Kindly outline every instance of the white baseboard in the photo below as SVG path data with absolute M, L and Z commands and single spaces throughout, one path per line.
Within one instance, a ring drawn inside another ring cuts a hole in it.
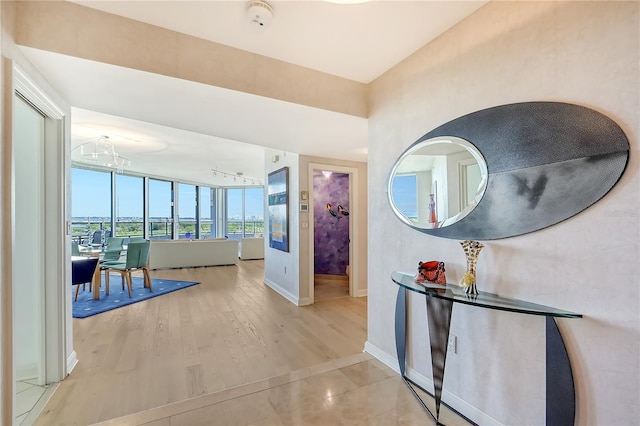
M 71 353 L 67 359 L 67 364 L 66 375 L 69 375 L 73 369 L 74 369 L 78 362 L 77 355 L 75 351 L 75 350 L 71 352 Z
M 361 289 L 356 292 L 356 297 L 364 297 L 368 296 L 368 289 Z
M 476 423 L 481 425 L 500 426 L 504 426 L 492 417 L 478 409 L 456 395 L 443 388 L 442 397 L 442 401 L 454 410 Z M 370 354 L 393 370 L 400 374 L 400 372 L 397 358 L 388 354 L 376 346 L 367 341 L 365 345 L 364 351 Z M 433 390 L 433 381 L 410 367 L 407 367 L 406 372 L 407 377 L 420 386 L 430 392 Z
M 298 306 L 304 306 L 312 304 L 311 303 L 311 299 L 308 297 L 304 297 L 306 298 L 299 298 Z
M 297 306 L 301 306 L 301 299 L 300 299 L 287 291 L 272 281 L 265 278 L 263 282 L 279 294 L 284 297 L 292 303 Z M 309 304 L 307 300 L 307 304 Z

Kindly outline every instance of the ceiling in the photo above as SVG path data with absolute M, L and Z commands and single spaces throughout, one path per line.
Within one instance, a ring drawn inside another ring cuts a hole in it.
M 201 184 L 230 185 L 229 181 L 213 175 L 212 168 L 234 175 L 240 171 L 250 185 L 264 179 L 265 147 L 299 154 L 366 162 L 368 140 L 366 119 L 188 81 L 30 48 L 22 47 L 24 54 L 72 106 L 72 149 L 105 135 L 110 136 L 119 154 L 130 159 L 132 164 L 124 170 Z M 246 1 L 115 1 L 75 1 L 83 5 L 359 82 L 367 84 L 483 5 L 487 1 L 401 1 L 391 0 L 354 4 L 338 4 L 321 1 L 270 1 L 274 16 L 265 28 L 252 24 L 246 16 Z

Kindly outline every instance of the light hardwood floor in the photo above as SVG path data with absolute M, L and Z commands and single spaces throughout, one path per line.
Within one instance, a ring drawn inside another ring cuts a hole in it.
M 314 280 L 314 299 L 316 302 L 342 297 L 349 297 L 349 276 L 321 275 L 315 275 Z
M 243 261 L 237 266 L 152 271 L 152 277 L 202 282 L 195 286 L 84 319 L 74 319 L 74 345 L 79 361 L 72 373 L 63 381 L 36 421 L 36 425 L 85 425 L 212 393 L 361 353 L 366 339 L 367 311 L 367 298 L 339 298 L 304 307 L 296 307 L 263 283 L 264 265 L 262 260 Z

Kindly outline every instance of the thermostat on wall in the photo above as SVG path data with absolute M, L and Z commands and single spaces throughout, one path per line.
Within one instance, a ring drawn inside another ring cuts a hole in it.
M 308 204 L 300 204 L 300 211 L 305 212 L 309 211 L 308 210 Z

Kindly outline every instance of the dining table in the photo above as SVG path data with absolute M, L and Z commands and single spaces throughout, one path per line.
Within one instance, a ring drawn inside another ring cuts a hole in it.
M 101 257 L 105 250 L 101 247 L 82 246 L 78 248 L 80 253 L 80 258 L 93 257 Z M 99 300 L 100 296 L 101 276 L 100 262 L 97 263 L 92 282 L 93 298 L 95 300 Z
M 72 261 L 77 260 L 83 259 L 87 257 L 96 257 L 101 258 L 104 254 L 104 247 L 100 246 L 79 246 L 79 250 L 80 256 L 72 256 Z M 98 262 L 93 278 L 92 282 L 93 292 L 93 299 L 99 301 L 100 297 L 101 275 L 100 262 Z M 124 254 L 127 250 L 127 245 L 124 245 L 122 251 Z

